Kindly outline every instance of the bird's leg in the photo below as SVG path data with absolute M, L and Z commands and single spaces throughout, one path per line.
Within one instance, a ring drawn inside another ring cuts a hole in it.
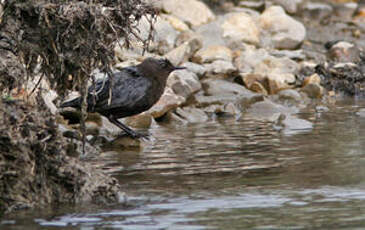
M 124 131 L 125 133 L 133 138 L 145 137 L 145 135 L 138 133 L 122 123 L 115 118 L 111 115 L 109 117 L 108 115 L 108 120 L 112 123 L 114 124 Z

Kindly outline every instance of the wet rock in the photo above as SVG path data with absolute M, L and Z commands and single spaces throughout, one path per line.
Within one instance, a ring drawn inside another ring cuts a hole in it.
M 139 139 L 132 138 L 127 136 L 119 136 L 107 144 L 107 146 L 117 149 L 140 149 L 142 146 L 141 140 Z
M 128 117 L 122 119 L 125 124 L 131 127 L 136 128 L 145 128 L 145 129 L 150 127 L 152 123 L 152 118 L 151 114 L 145 112 L 134 116 Z
M 255 103 L 250 106 L 247 111 L 247 114 L 255 118 L 262 119 L 272 120 L 274 119 L 275 120 L 277 115 L 281 114 L 288 115 L 286 114 L 291 114 L 297 112 L 298 109 L 294 107 L 287 107 L 273 102 L 267 99 L 264 100 L 256 103 Z
M 201 78 L 205 75 L 207 70 L 206 69 L 203 65 L 201 65 L 191 62 L 185 62 L 182 66 L 187 68 L 187 70 L 192 72 L 196 74 L 199 78 Z
M 298 91 L 293 89 L 285 89 L 287 90 L 282 90 L 278 93 L 279 99 L 283 100 L 287 100 L 296 102 L 298 103 L 302 101 L 302 97 Z
M 208 117 L 205 112 L 199 109 L 190 107 L 185 107 L 183 108 L 177 108 L 175 112 L 176 114 L 186 120 L 191 123 L 199 123 L 206 122 L 208 119 Z
M 115 137 L 124 132 L 119 128 L 113 124 L 106 118 L 102 116 L 101 118 L 102 120 L 102 124 L 99 131 L 99 135 L 110 138 L 111 137 Z
M 203 3 L 199 1 L 195 0 L 188 0 L 184 1 L 176 0 L 163 0 L 162 3 L 162 7 L 164 11 L 173 15 L 184 21 L 186 23 L 195 27 L 209 22 L 215 19 L 215 16 L 209 8 Z
M 337 62 L 356 62 L 360 61 L 360 50 L 353 44 L 348 42 L 342 41 L 333 44 L 329 43 L 326 44 L 329 49 L 327 55 L 330 60 Z
M 315 111 L 318 113 L 329 112 L 330 110 L 327 106 L 319 105 L 315 107 Z
M 223 37 L 229 41 L 229 43 L 233 43 L 235 45 L 239 44 L 243 42 L 255 45 L 258 45 L 260 41 L 260 31 L 255 22 L 249 14 L 242 12 L 238 13 L 234 13 L 227 15 L 225 20 L 223 21 L 222 25 Z
M 193 55 L 197 50 L 201 48 L 201 41 L 199 38 L 195 37 L 185 42 L 176 48 L 170 51 L 166 54 L 163 56 L 171 61 L 170 62 L 177 66 L 184 62 L 188 61 Z
M 197 52 L 192 59 L 194 62 L 202 64 L 203 63 L 210 63 L 217 60 L 222 60 L 226 61 L 231 62 L 233 57 L 233 52 L 228 48 L 224 46 L 216 45 L 212 45 L 214 46 L 209 46 L 202 49 Z
M 233 103 L 227 103 L 224 107 L 223 113 L 226 115 L 230 115 L 234 116 L 241 115 L 241 110 Z
M 196 74 L 187 70 L 181 70 L 179 71 L 175 71 L 171 73 L 167 81 L 167 86 L 171 88 L 174 92 L 175 94 L 183 97 L 186 99 L 190 97 L 193 94 L 198 91 L 202 88 L 201 84 Z
M 324 91 L 323 87 L 318 84 L 314 83 L 309 83 L 300 90 L 305 93 L 311 98 L 316 98 L 318 99 L 322 97 L 324 93 Z
M 58 128 L 60 133 L 65 137 L 72 139 L 81 140 L 81 132 L 80 134 L 79 130 L 73 129 L 72 128 L 62 124 L 58 124 Z
M 307 85 L 308 84 L 317 84 L 319 85 L 321 81 L 321 80 L 318 74 L 314 73 L 316 74 L 312 74 L 312 75 L 305 78 L 303 82 L 303 87 Z
M 302 5 L 303 1 L 304 0 L 271 0 L 274 4 L 282 6 L 285 10 L 287 12 L 290 14 L 293 14 L 297 13 L 298 10 L 301 3 Z
M 168 112 L 169 111 L 178 107 L 186 101 L 184 97 L 175 94 L 172 89 L 167 87 L 164 92 L 159 101 L 150 109 L 147 112 L 151 114 L 153 118 L 158 118 L 162 116 Z
M 365 109 L 363 108 L 361 109 L 357 112 L 356 111 L 356 115 L 358 115 L 360 117 L 364 118 L 365 116 Z
M 233 64 L 229 61 L 219 60 L 217 60 L 213 62 L 208 64 L 204 64 L 204 66 L 206 69 L 207 70 L 206 75 L 207 77 L 216 78 L 225 78 L 230 76 L 237 71 L 237 70 Z
M 97 122 L 91 121 L 86 121 L 85 124 L 86 134 L 89 135 L 93 135 L 95 136 L 99 134 L 99 130 L 100 128 L 99 124 L 95 123 Z
M 282 122 L 284 129 L 281 131 L 286 135 L 292 135 L 311 131 L 313 128 L 313 124 L 310 122 L 306 120 L 302 119 L 289 115 L 288 114 Z
M 280 6 L 272 6 L 265 10 L 259 19 L 259 24 L 265 35 L 265 39 L 263 40 L 268 40 L 275 48 L 280 49 L 296 49 L 302 43 L 305 38 L 306 34 L 306 30 L 303 24 L 289 16 L 285 12 Z

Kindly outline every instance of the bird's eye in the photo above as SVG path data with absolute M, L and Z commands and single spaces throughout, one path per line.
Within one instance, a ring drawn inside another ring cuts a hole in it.
M 162 68 L 167 68 L 169 65 L 169 61 L 166 59 L 164 59 L 159 62 L 161 63 L 159 63 Z

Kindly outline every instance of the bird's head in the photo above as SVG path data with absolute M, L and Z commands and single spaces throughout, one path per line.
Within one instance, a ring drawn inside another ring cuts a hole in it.
M 147 58 L 140 64 L 139 68 L 147 75 L 164 79 L 168 79 L 167 78 L 171 72 L 175 70 L 186 69 L 185 67 L 176 67 L 167 59 Z

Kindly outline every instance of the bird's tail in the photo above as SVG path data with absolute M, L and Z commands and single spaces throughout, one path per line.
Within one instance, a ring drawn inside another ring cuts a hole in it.
M 81 97 L 77 97 L 77 98 L 64 102 L 60 105 L 60 108 L 68 107 L 79 108 L 81 107 Z

